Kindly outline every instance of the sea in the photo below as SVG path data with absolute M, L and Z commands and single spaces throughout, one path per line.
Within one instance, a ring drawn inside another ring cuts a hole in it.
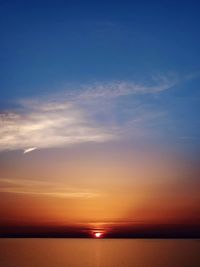
M 0 238 L 0 267 L 200 267 L 200 240 L 182 239 L 79 239 L 33 238 L 18 238 Z

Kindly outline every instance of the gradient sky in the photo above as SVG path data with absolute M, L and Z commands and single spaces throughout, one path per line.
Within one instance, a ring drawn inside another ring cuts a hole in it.
M 200 66 L 199 1 L 105 1 L 47 1 L 22 1 L 0 0 L 0 7 L 0 144 L 0 225 L 85 225 L 94 229 L 108 229 L 110 225 L 164 223 L 200 223 L 200 178 Z

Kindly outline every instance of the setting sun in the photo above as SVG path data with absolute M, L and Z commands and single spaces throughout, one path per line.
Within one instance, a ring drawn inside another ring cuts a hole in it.
M 102 237 L 102 233 L 100 232 L 95 232 L 94 235 L 95 238 L 101 238 Z

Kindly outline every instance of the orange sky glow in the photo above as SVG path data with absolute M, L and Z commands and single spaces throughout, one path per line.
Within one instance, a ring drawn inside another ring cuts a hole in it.
M 146 150 L 142 152 L 129 148 L 125 145 L 118 148 L 107 148 L 103 145 L 94 147 L 90 144 L 90 150 L 84 147 L 50 151 L 35 151 L 26 155 L 16 152 L 12 155 L 8 152 L 2 157 L 1 170 L 1 177 L 6 177 L 0 180 L 1 186 L 0 198 L 1 208 L 0 212 L 1 220 L 1 226 L 9 225 L 14 226 L 25 225 L 66 227 L 71 226 L 95 231 L 109 231 L 117 227 L 129 227 L 133 225 L 156 224 L 193 223 L 198 221 L 199 201 L 198 188 L 192 183 L 187 184 L 187 178 L 191 173 L 191 168 L 195 176 L 197 171 L 182 156 L 168 154 L 161 151 Z

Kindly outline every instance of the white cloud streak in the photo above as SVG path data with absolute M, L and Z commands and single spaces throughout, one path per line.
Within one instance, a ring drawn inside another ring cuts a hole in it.
M 134 83 L 135 82 L 115 82 L 96 84 L 84 86 L 77 90 L 67 90 L 60 96 L 53 96 L 39 99 L 28 99 L 20 101 L 20 106 L 17 111 L 1 112 L 0 115 L 0 151 L 7 150 L 13 150 L 22 149 L 25 154 L 36 149 L 68 146 L 69 145 L 88 142 L 104 142 L 118 138 L 118 130 L 121 125 L 108 125 L 95 119 L 93 115 L 102 111 L 102 107 L 107 99 L 113 99 L 127 95 L 154 94 L 167 90 L 172 87 L 178 82 L 173 79 L 169 79 L 161 76 L 158 80 L 154 79 L 154 86 L 152 83 L 148 86 Z
M 24 154 L 31 152 L 37 149 L 36 147 L 32 147 L 34 148 L 29 148 L 24 150 Z

